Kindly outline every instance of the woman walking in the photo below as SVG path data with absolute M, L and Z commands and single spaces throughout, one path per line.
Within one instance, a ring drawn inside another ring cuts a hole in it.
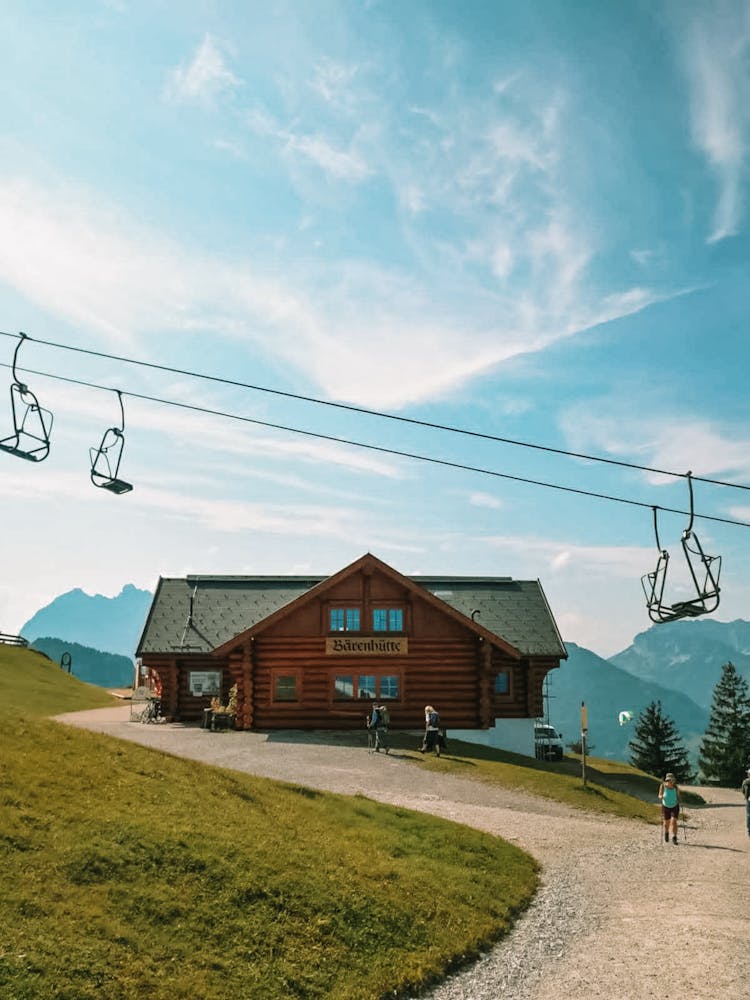
M 664 841 L 669 842 L 670 832 L 672 837 L 672 844 L 678 844 L 677 834 L 677 823 L 680 810 L 680 794 L 674 774 L 670 772 L 665 775 L 664 781 L 660 785 L 658 795 L 661 802 L 664 833 Z

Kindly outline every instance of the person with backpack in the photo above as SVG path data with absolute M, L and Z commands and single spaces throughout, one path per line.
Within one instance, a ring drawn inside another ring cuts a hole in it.
M 680 794 L 674 774 L 670 772 L 665 775 L 665 780 L 660 784 L 658 795 L 662 808 L 662 816 L 665 842 L 669 842 L 670 830 L 672 835 L 672 843 L 677 845 L 677 823 L 680 810 Z
M 425 707 L 425 735 L 421 749 L 424 752 L 435 752 L 436 756 L 440 756 L 440 718 L 439 714 L 433 706 L 429 705 Z
M 750 837 L 750 770 L 748 768 L 746 776 L 741 785 L 741 789 L 746 801 L 746 824 L 748 837 Z
M 375 702 L 367 721 L 367 727 L 374 736 L 374 748 L 377 753 L 382 748 L 388 753 L 388 748 L 386 740 L 389 724 L 389 713 L 387 708 L 384 704 Z

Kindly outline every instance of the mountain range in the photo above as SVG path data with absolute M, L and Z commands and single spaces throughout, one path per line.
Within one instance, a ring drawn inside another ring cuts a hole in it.
M 132 661 L 153 596 L 149 591 L 139 589 L 128 583 L 116 597 L 108 598 L 102 595 L 89 595 L 79 588 L 66 592 L 38 611 L 21 627 L 20 634 L 30 642 L 43 637 L 53 637 L 95 649 L 127 656 Z
M 682 743 L 695 763 L 699 744 L 706 730 L 714 690 L 724 664 L 731 660 L 750 685 L 750 622 L 742 620 L 724 623 L 708 619 L 657 624 L 636 636 L 628 648 L 607 659 L 572 642 L 565 643 L 570 657 L 550 673 L 545 688 L 545 714 L 569 744 L 580 739 L 582 701 L 587 709 L 589 746 L 593 755 L 626 761 L 635 718 L 653 701 L 661 701 L 663 710 L 674 722 Z M 128 583 L 116 597 L 90 596 L 80 589 L 68 591 L 37 612 L 20 630 L 23 636 L 58 662 L 62 651 L 72 652 L 74 673 L 82 679 L 103 686 L 124 686 L 131 683 L 133 656 L 152 601 L 152 594 Z M 622 711 L 632 712 L 632 720 L 620 726 L 618 715 Z
M 68 653 L 70 658 L 70 672 L 81 681 L 109 688 L 124 688 L 132 686 L 134 681 L 134 664 L 132 658 L 87 647 L 80 644 L 50 637 L 40 637 L 31 642 L 31 647 L 42 652 L 57 663 L 61 663 L 63 654 Z

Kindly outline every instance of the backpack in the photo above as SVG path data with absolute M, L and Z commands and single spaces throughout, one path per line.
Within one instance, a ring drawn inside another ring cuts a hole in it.
M 379 713 L 378 724 L 382 727 L 388 729 L 390 720 L 388 710 L 386 706 L 381 706 Z
M 438 728 L 439 724 L 439 715 L 437 711 L 433 711 L 428 714 L 428 726 L 431 728 Z
M 371 713 L 367 718 L 367 728 L 375 729 L 381 723 L 381 714 L 379 709 L 374 707 Z

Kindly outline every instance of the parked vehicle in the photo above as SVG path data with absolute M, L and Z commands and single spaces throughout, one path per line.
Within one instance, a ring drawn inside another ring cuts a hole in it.
M 561 760 L 563 757 L 563 752 L 562 734 L 557 731 L 554 727 L 544 723 L 536 722 L 534 729 L 535 755 L 537 759 L 546 760 Z

